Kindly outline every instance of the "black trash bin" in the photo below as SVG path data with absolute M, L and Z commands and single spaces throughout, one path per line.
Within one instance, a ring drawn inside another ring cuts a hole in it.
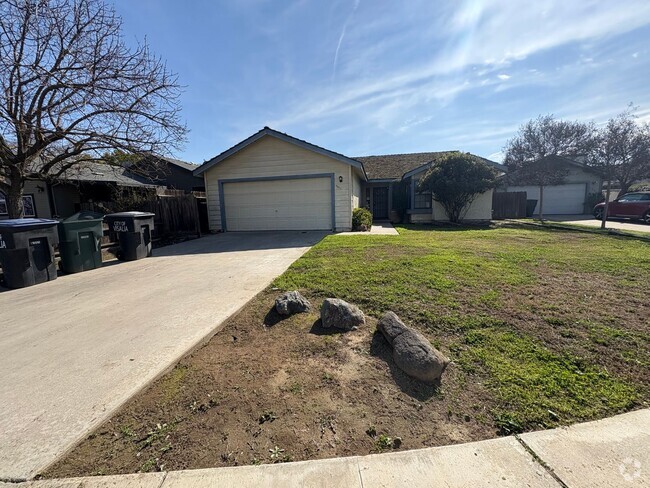
M 155 214 L 144 212 L 130 211 L 132 212 L 123 212 L 105 215 L 105 219 L 109 226 L 109 230 L 116 233 L 120 247 L 117 258 L 121 260 L 128 261 L 136 260 L 151 256 L 152 250 L 152 241 L 151 237 L 154 227 L 154 220 Z
M 0 262 L 3 271 L 5 285 L 9 288 L 21 288 L 53 280 L 57 277 L 54 248 L 58 243 L 57 227 L 59 221 L 47 219 L 26 218 L 0 221 Z
M 83 211 L 61 221 L 58 225 L 59 241 L 59 250 L 61 259 L 60 266 L 65 273 L 75 273 L 98 268 L 102 266 L 101 245 L 101 239 L 103 235 L 103 215 L 95 212 Z
M 537 206 L 538 200 L 534 199 L 528 199 L 526 202 L 526 217 L 529 218 L 533 217 L 536 206 Z

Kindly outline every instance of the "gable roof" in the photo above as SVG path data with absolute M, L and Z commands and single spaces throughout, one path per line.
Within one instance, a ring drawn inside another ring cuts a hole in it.
M 363 163 L 369 179 L 376 180 L 381 180 L 388 179 L 392 180 L 410 176 L 424 170 L 433 162 L 447 155 L 457 153 L 460 151 L 441 151 L 435 152 L 383 155 L 358 157 L 354 158 Z M 505 172 L 505 167 L 495 162 L 479 156 L 471 155 L 477 158 L 500 171 Z
M 195 176 L 199 176 L 209 169 L 236 153 L 262 138 L 268 136 L 278 139 L 319 154 L 323 155 L 352 166 L 359 169 L 367 179 L 364 167 L 359 161 L 302 140 L 281 132 L 272 129 L 268 127 L 264 127 L 263 129 L 211 159 L 205 162 L 193 172 Z
M 187 162 L 172 158 L 169 157 L 157 156 L 160 159 L 168 163 L 192 172 L 200 166 L 194 163 Z

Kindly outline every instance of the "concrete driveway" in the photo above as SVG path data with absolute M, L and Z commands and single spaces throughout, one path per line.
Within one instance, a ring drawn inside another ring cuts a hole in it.
M 193 347 L 218 330 L 219 326 L 326 234 L 318 232 L 281 232 L 214 235 L 157 250 L 152 258 L 128 263 L 111 263 L 98 270 L 60 277 L 55 281 L 24 289 L 0 292 L 0 476 L 0 481 L 29 479 L 42 470 L 113 413 L 122 404 L 166 370 Z
M 599 228 L 601 224 L 601 222 L 590 215 L 550 215 L 543 217 L 549 221 L 553 221 Z M 633 231 L 645 233 L 650 233 L 650 225 L 647 225 L 638 221 L 618 219 L 616 220 L 612 220 L 608 219 L 607 224 L 607 228 Z

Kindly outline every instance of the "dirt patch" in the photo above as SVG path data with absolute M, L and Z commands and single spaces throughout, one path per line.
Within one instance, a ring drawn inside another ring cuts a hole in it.
M 442 387 L 437 389 L 410 379 L 394 366 L 388 344 L 376 332 L 373 318 L 363 329 L 343 334 L 321 329 L 317 314 L 302 314 L 281 321 L 270 311 L 276 293 L 262 293 L 228 322 L 224 329 L 205 346 L 180 362 L 176 368 L 131 402 L 62 460 L 45 473 L 46 478 L 240 465 L 366 454 L 393 448 L 390 441 L 400 437 L 400 449 L 410 449 L 471 441 L 496 436 L 496 430 L 485 413 L 490 397 L 480 384 L 465 389 L 467 380 L 461 370 L 453 365 L 447 370 Z

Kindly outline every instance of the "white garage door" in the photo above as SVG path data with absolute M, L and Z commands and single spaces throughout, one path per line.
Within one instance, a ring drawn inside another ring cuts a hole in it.
M 543 210 L 545 215 L 554 215 L 583 214 L 584 210 L 584 204 L 586 193 L 586 183 L 578 183 L 576 184 L 568 184 L 544 187 L 544 208 Z M 539 201 L 539 187 L 533 186 L 511 186 L 507 188 L 509 192 L 523 191 L 527 192 L 527 199 L 535 199 Z M 535 214 L 539 214 L 539 202 L 535 210 Z
M 228 231 L 291 230 L 332 230 L 332 214 L 331 179 L 327 177 L 316 178 L 235 182 L 224 182 L 223 187 L 226 227 Z

